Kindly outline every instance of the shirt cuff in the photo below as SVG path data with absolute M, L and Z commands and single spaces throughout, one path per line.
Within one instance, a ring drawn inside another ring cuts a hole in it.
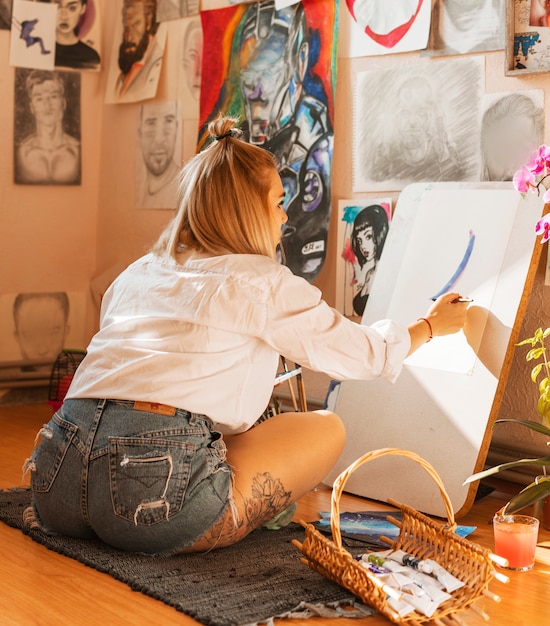
M 384 368 L 380 375 L 385 379 L 392 383 L 396 381 L 402 370 L 403 362 L 407 356 L 411 346 L 410 334 L 407 327 L 393 320 L 381 320 L 371 325 L 383 338 L 386 345 L 386 358 Z

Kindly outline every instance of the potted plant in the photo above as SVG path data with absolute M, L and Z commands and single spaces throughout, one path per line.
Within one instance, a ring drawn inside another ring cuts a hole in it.
M 504 419 L 496 420 L 495 424 L 508 422 L 518 424 L 547 436 L 548 440 L 547 445 L 550 445 L 550 365 L 548 361 L 545 340 L 550 334 L 550 328 L 544 329 L 538 328 L 532 337 L 525 339 L 516 346 L 531 345 L 526 357 L 526 361 L 537 361 L 531 372 L 531 380 L 538 385 L 539 397 L 537 408 L 541 419 L 541 423 L 529 420 L 511 419 Z M 541 476 L 537 476 L 534 481 L 527 486 L 510 500 L 504 507 L 503 514 L 512 514 L 528 506 L 544 500 L 543 525 L 550 530 L 550 475 L 546 476 L 546 472 Z M 511 468 L 526 465 L 541 466 L 545 467 L 550 464 L 550 455 L 537 458 L 528 458 L 501 464 L 470 476 L 464 483 L 467 484 L 490 476 Z M 544 377 L 538 382 L 542 371 Z

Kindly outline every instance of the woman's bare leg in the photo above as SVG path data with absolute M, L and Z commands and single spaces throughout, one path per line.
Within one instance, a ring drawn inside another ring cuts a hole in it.
M 234 470 L 233 495 L 234 507 L 230 507 L 222 520 L 188 550 L 201 551 L 230 545 L 240 540 L 253 530 L 271 519 L 321 482 L 334 465 L 342 450 L 345 440 L 345 429 L 339 417 L 328 411 L 315 411 L 303 413 L 285 413 L 275 416 L 244 433 L 226 438 L 227 450 L 227 460 Z

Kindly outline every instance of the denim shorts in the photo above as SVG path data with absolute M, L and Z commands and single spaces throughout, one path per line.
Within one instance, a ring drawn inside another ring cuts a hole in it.
M 196 542 L 224 516 L 231 499 L 232 470 L 225 460 L 226 448 L 221 434 L 215 431 L 210 418 L 180 409 L 150 403 L 114 400 L 74 399 L 67 401 L 40 431 L 41 439 L 28 461 L 35 518 L 45 531 L 80 538 L 97 538 L 119 549 L 135 552 L 168 555 L 177 553 Z

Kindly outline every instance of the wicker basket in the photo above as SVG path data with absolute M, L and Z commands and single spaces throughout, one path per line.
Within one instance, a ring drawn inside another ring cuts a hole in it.
M 302 561 L 329 579 L 337 583 L 383 614 L 394 623 L 418 625 L 427 623 L 442 624 L 455 621 L 454 614 L 468 607 L 488 618 L 483 612 L 471 605 L 482 596 L 488 596 L 498 601 L 499 597 L 488 591 L 488 584 L 495 575 L 504 583 L 507 579 L 494 571 L 493 556 L 489 550 L 455 534 L 456 526 L 452 504 L 439 476 L 430 464 L 412 452 L 391 448 L 386 448 L 367 453 L 353 463 L 336 478 L 333 485 L 331 512 L 332 541 L 323 535 L 310 524 L 305 524 L 305 539 L 303 543 L 293 542 L 305 557 Z M 379 579 L 358 563 L 346 549 L 342 547 L 339 501 L 347 479 L 358 468 L 371 460 L 390 455 L 404 456 L 415 461 L 425 469 L 438 486 L 447 512 L 448 523 L 434 521 L 410 507 L 388 498 L 389 503 L 401 510 L 403 519 L 400 523 L 389 515 L 388 520 L 400 527 L 398 538 L 394 541 L 382 538 L 392 548 L 402 550 L 419 558 L 429 558 L 436 561 L 454 576 L 466 584 L 451 594 L 452 598 L 442 603 L 432 617 L 428 618 L 415 611 L 401 618 L 387 603 L 387 596 Z M 440 618 L 447 618 L 443 623 Z

